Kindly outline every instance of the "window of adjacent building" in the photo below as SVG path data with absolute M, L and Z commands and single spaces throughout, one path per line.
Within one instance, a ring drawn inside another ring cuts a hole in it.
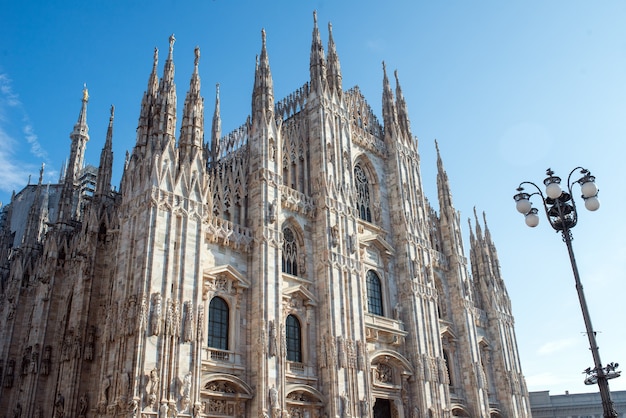
M 357 208 L 360 218 L 368 222 L 372 222 L 372 215 L 370 201 L 370 193 L 369 182 L 365 172 L 361 166 L 357 164 L 354 169 L 355 183 L 357 195 Z
M 292 229 L 286 226 L 283 230 L 283 240 L 282 263 L 282 272 L 297 276 L 298 272 L 297 266 L 298 252 L 297 244 L 295 235 Z
M 211 301 L 209 306 L 208 329 L 208 334 L 207 338 L 209 347 L 211 347 L 223 350 L 228 350 L 228 339 L 229 317 L 229 311 L 228 306 L 222 298 L 218 297 L 214 297 Z
M 381 283 L 380 279 L 377 274 L 373 270 L 368 270 L 366 277 L 367 296 L 368 306 L 368 312 L 375 315 L 383 316 L 384 313 L 383 308 L 383 299 Z
M 293 315 L 289 315 L 286 320 L 286 335 L 287 357 L 288 361 L 298 362 L 302 362 L 302 355 L 301 326 L 299 320 Z

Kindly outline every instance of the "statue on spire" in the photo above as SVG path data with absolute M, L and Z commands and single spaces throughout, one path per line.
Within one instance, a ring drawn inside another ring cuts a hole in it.
M 83 94 L 83 101 L 87 102 L 89 98 L 88 91 L 87 86 L 86 88 L 86 83 L 84 83 Z
M 199 46 L 196 46 L 194 50 L 195 57 L 194 62 L 195 67 L 197 67 L 199 62 L 200 54 L 200 50 Z
M 175 38 L 174 34 L 172 34 L 169 38 L 169 51 L 170 55 L 171 55 L 173 51 L 173 47 L 176 39 Z

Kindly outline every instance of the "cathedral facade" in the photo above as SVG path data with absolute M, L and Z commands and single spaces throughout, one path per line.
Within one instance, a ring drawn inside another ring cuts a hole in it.
M 309 81 L 276 103 L 264 32 L 255 70 L 251 114 L 240 128 L 223 136 L 221 132 L 219 89 L 210 127 L 205 128 L 204 101 L 200 93 L 199 50 L 195 50 L 195 66 L 180 115 L 174 78 L 173 37 L 159 78 L 157 49 L 141 105 L 135 146 L 127 156 L 119 188 L 112 188 L 113 107 L 99 165 L 85 172 L 84 153 L 88 138 L 86 90 L 72 134 L 68 163 L 58 184 L 42 184 L 43 168 L 38 183 L 25 186 L 2 210 L 0 229 L 0 412 L 8 417 L 269 417 L 273 418 L 364 417 L 531 417 L 528 396 L 518 354 L 511 305 L 500 270 L 497 253 L 485 221 L 470 224 L 469 261 L 465 255 L 459 212 L 454 208 L 447 175 L 437 149 L 438 212 L 423 194 L 417 138 L 413 135 L 397 72 L 394 92 L 383 64 L 382 123 L 373 113 L 358 87 L 343 90 L 340 64 L 330 25 L 325 53 L 315 15 L 311 48 Z

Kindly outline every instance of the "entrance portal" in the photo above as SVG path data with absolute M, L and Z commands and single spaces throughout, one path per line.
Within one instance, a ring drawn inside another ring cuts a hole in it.
M 391 418 L 391 402 L 387 399 L 376 398 L 376 401 L 373 408 L 373 418 Z

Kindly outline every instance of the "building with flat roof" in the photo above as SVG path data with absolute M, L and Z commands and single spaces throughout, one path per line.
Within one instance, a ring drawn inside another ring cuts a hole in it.
M 550 395 L 548 391 L 529 392 L 530 399 L 531 411 L 533 418 L 602 418 L 603 411 L 600 394 L 599 392 L 591 393 L 571 394 L 568 392 L 562 395 Z M 615 409 L 622 418 L 626 417 L 626 391 L 612 391 L 611 396 Z

